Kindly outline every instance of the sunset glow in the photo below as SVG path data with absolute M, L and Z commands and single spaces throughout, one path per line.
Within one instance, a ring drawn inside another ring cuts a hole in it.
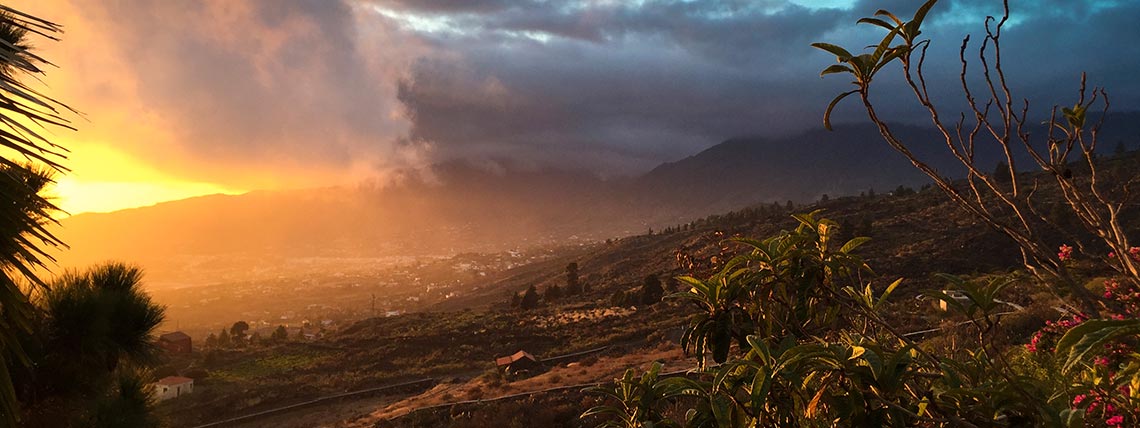
M 169 176 L 138 160 L 108 146 L 75 146 L 70 155 L 67 164 L 72 171 L 56 178 L 57 185 L 48 192 L 56 197 L 56 205 L 70 215 L 88 212 L 105 212 L 150 205 L 162 202 L 209 194 L 234 194 L 243 192 L 210 183 L 188 181 Z

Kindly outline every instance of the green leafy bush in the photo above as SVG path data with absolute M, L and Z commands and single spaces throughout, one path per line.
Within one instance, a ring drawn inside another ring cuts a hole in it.
M 660 364 L 639 377 L 632 368 L 612 384 L 593 389 L 607 400 L 581 415 L 606 427 L 903 426 L 1080 426 L 1096 417 L 1096 424 L 1116 427 L 1136 423 L 1140 363 L 1134 350 L 1140 322 L 1124 313 L 1114 320 L 1050 323 L 1061 327 L 1054 352 L 1010 345 L 998 331 L 1008 305 L 998 298 L 1019 278 L 997 277 L 976 281 L 945 275 L 940 277 L 964 296 L 965 302 L 938 291 L 927 295 L 947 302 L 950 312 L 966 320 L 964 352 L 940 353 L 915 342 L 883 320 L 880 310 L 901 281 L 876 287 L 861 280 L 871 270 L 854 252 L 867 238 L 833 242 L 838 226 L 815 213 L 794 215 L 800 226 L 763 240 L 737 239 L 748 249 L 708 278 L 680 278 L 691 288 L 670 297 L 690 302 L 694 309 L 681 343 L 693 356 L 698 368 L 677 376 L 662 376 Z M 667 410 L 678 405 L 685 409 L 681 417 L 669 417 Z

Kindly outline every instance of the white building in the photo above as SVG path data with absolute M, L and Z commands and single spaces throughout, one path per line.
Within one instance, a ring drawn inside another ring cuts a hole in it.
M 955 301 L 968 308 L 973 303 L 961 290 L 942 290 L 942 292 Z M 939 307 L 942 311 L 948 311 L 949 307 L 948 302 L 944 300 L 938 301 Z
M 190 378 L 177 376 L 169 376 L 159 380 L 155 385 L 154 394 L 155 398 L 159 401 L 175 398 L 182 395 L 193 392 L 194 381 Z

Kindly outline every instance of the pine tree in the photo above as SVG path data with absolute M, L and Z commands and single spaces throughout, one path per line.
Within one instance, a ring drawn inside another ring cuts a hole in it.
M 218 347 L 225 348 L 229 347 L 231 344 L 230 335 L 224 327 L 219 334 L 217 343 Z
M 657 274 L 650 274 L 644 280 L 641 296 L 641 303 L 645 305 L 652 305 L 660 302 L 664 295 L 664 290 L 661 282 Z
M 281 343 L 286 341 L 288 334 L 286 329 L 283 325 L 279 325 L 273 332 L 270 337 L 271 341 L 277 343 Z
M 581 294 L 584 290 L 581 283 L 579 282 L 578 269 L 578 264 L 575 262 L 570 262 L 566 268 L 566 275 L 567 285 L 566 289 L 567 295 L 574 295 Z
M 527 289 L 524 294 L 520 303 L 521 309 L 525 310 L 529 310 L 537 307 L 538 302 L 539 298 L 537 290 L 534 285 L 530 285 Z
M 998 165 L 996 166 L 994 171 L 993 176 L 999 183 L 1009 183 L 1012 181 L 1011 177 L 1009 173 L 1009 165 L 1004 161 L 999 161 Z

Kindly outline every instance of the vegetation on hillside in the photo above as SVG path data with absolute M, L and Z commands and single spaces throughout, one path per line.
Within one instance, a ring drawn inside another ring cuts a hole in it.
M 1029 109 L 1015 107 L 1000 64 L 1000 35 L 1009 17 L 1008 1 L 1003 17 L 986 19 L 986 37 L 980 49 L 988 94 L 979 104 L 963 77 L 963 88 L 976 123 L 944 125 L 926 89 L 922 66 L 930 41 L 919 39 L 921 24 L 937 0 L 929 0 L 907 22 L 884 10 L 858 21 L 887 29 L 888 33 L 871 53 L 855 55 L 838 46 L 819 42 L 813 45 L 836 55 L 839 62 L 822 72 L 849 74 L 857 88 L 834 98 L 824 118 L 830 129 L 830 112 L 841 99 L 856 94 L 889 145 L 904 155 L 958 206 L 1017 244 L 1031 280 L 1005 274 L 974 280 L 942 275 L 948 290 L 925 293 L 962 318 L 972 334 L 961 336 L 965 343 L 916 342 L 913 335 L 884 320 L 889 298 L 902 281 L 876 287 L 866 277 L 871 268 L 853 252 L 869 238 L 838 239 L 839 224 L 812 213 L 796 215 L 799 226 L 762 240 L 736 239 L 749 248 L 707 278 L 681 277 L 690 289 L 672 296 L 692 303 L 696 309 L 680 342 L 695 357 L 698 368 L 684 376 L 660 377 L 656 366 L 640 378 L 632 371 L 597 391 L 610 399 L 582 414 L 606 427 L 905 426 L 1132 426 L 1140 423 L 1140 355 L 1134 352 L 1140 340 L 1140 278 L 1137 274 L 1140 248 L 1130 246 L 1122 215 L 1131 179 L 1107 181 L 1099 170 L 1095 149 L 1099 127 L 1086 112 L 1099 100 L 1107 110 L 1106 94 L 1098 89 L 1086 100 L 1083 79 L 1078 103 L 1050 116 L 1048 142 L 1036 146 L 1023 129 Z M 901 62 L 904 78 L 943 135 L 948 148 L 970 173 L 962 187 L 929 168 L 877 115 L 869 96 L 872 81 L 887 64 Z M 1026 346 L 1010 346 L 1003 316 L 1011 305 L 1001 300 L 1005 289 L 1025 281 L 1054 293 L 1065 315 L 1028 337 Z M 1050 178 L 1062 204 L 1099 243 L 1073 247 L 1047 238 L 1049 226 L 1076 238 L 1041 211 L 1037 193 L 1050 183 L 1036 178 L 1028 187 L 1019 182 L 1013 150 L 1024 149 Z M 982 172 L 974 162 L 975 144 L 988 137 L 1006 153 L 1006 171 Z M 1075 275 L 1077 264 L 1100 261 L 1115 270 L 1098 295 Z M 962 54 L 963 76 L 968 62 Z

